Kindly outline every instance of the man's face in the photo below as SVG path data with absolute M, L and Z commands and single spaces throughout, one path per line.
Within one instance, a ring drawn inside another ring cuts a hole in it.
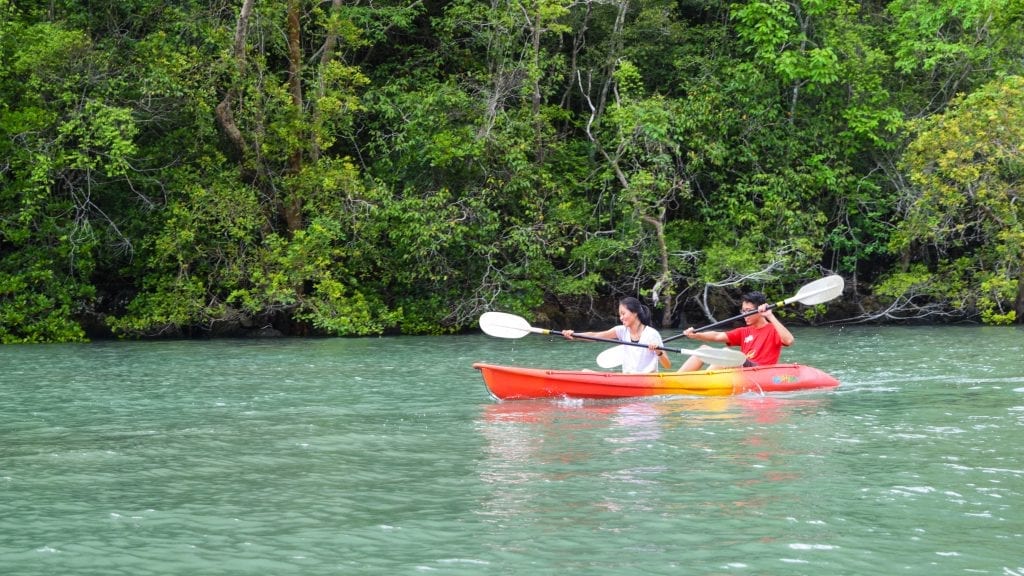
M 757 306 L 752 303 L 744 300 L 741 304 L 741 313 L 745 314 L 749 312 L 757 310 Z M 760 319 L 761 315 L 755 313 L 745 317 L 745 322 L 749 325 L 756 323 Z

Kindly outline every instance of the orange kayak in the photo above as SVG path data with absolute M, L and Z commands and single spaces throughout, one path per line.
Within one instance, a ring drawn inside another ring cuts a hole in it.
M 502 366 L 476 362 L 473 367 L 479 370 L 491 395 L 500 400 L 559 397 L 576 398 L 614 398 L 665 395 L 727 396 L 748 393 L 788 392 L 835 388 L 840 384 L 834 377 L 816 368 L 797 364 L 783 364 L 745 368 L 732 368 L 709 371 L 632 374 L 583 370 L 558 370 Z

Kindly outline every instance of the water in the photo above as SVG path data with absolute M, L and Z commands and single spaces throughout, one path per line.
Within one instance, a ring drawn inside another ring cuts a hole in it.
M 795 329 L 798 342 L 783 358 L 822 367 L 842 380 L 839 390 L 786 396 L 714 398 L 670 397 L 638 400 L 494 402 L 488 396 L 472 361 L 555 367 L 592 367 L 603 345 L 536 336 L 511 341 L 479 336 L 365 339 L 124 343 L 1 347 L 0 360 L 0 564 L 5 575 L 288 574 L 611 574 L 790 575 L 797 574 L 1024 575 L 1024 377 L 1021 365 L 1024 331 L 1011 328 L 912 328 Z

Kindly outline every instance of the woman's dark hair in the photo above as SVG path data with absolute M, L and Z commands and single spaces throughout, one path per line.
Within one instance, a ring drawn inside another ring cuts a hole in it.
M 765 294 L 759 291 L 752 291 L 745 294 L 741 297 L 741 302 L 749 302 L 755 306 L 759 306 L 767 302 L 767 298 Z
M 651 313 L 649 308 L 641 303 L 636 297 L 625 297 L 620 300 L 619 304 L 626 307 L 630 311 L 637 315 L 641 323 L 646 326 L 651 325 Z

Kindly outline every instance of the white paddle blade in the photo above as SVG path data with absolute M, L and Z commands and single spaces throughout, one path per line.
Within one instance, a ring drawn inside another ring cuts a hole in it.
M 695 356 L 699 358 L 706 363 L 722 367 L 737 367 L 741 366 L 747 361 L 747 357 L 741 352 L 727 348 L 709 348 L 694 350 L 679 349 L 679 353 Z
M 533 332 L 532 326 L 523 318 L 512 314 L 497 312 L 486 312 L 480 316 L 479 323 L 482 331 L 491 336 L 502 338 L 510 338 L 514 339 L 521 338 Z
M 617 367 L 622 365 L 624 358 L 624 351 L 622 345 L 609 348 L 600 353 L 596 359 L 597 363 L 600 367 L 605 369 Z
M 806 305 L 814 305 L 830 301 L 838 297 L 842 294 L 844 287 L 844 279 L 838 275 L 833 275 L 812 282 L 802 287 L 797 294 L 783 302 L 787 304 L 794 302 L 799 302 Z

